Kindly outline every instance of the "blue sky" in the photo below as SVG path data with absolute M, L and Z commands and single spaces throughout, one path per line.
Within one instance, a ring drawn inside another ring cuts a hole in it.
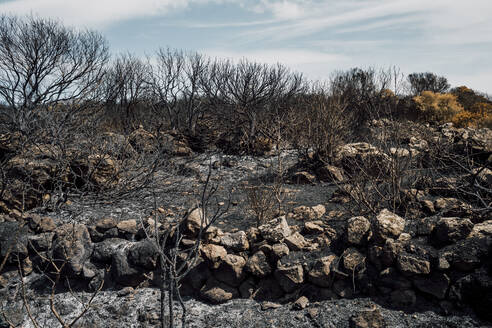
M 261 62 L 273 63 L 280 62 L 314 79 L 326 79 L 334 71 L 357 67 L 369 67 L 386 68 L 395 64 L 404 73 L 431 71 L 447 77 L 453 86 L 466 85 L 474 89 L 492 94 L 492 0 L 457 1 L 451 0 L 193 0 L 0 0 L 0 13 L 33 14 L 43 17 L 57 18 L 67 25 L 98 30 L 106 36 L 113 52 L 131 52 L 140 55 L 151 54 L 161 46 L 197 51 L 213 56 L 237 59 L 244 57 Z

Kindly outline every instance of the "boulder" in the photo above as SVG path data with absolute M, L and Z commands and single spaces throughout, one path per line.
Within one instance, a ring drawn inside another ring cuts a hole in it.
M 482 238 L 472 237 L 457 241 L 456 243 L 444 247 L 439 250 L 439 260 L 445 263 L 449 263 L 449 266 L 460 271 L 469 272 L 481 266 L 483 259 L 491 255 L 492 247 L 492 238 Z
M 292 292 L 304 282 L 304 275 L 303 268 L 301 264 L 283 264 L 279 261 L 277 265 L 277 269 L 275 272 L 275 276 L 279 284 L 283 290 L 287 293 Z
M 19 257 L 22 260 L 28 256 L 28 235 L 28 228 L 18 222 L 2 222 L 0 225 L 0 259 L 3 261 L 7 255 L 8 257 L 8 261 L 11 263 Z
M 308 273 L 307 280 L 317 286 L 324 287 L 330 287 L 331 283 L 330 275 L 332 263 L 337 260 L 337 255 L 330 255 L 319 258 L 315 263 Z
M 319 219 L 326 213 L 326 209 L 324 205 L 320 204 L 312 207 L 306 206 L 299 206 L 293 209 L 293 214 L 295 219 L 302 220 L 315 220 Z
M 360 311 L 356 314 L 350 318 L 350 328 L 383 328 L 387 327 L 385 320 L 379 308 L 369 309 Z
M 440 300 L 443 300 L 445 297 L 448 289 L 450 285 L 450 278 L 446 274 L 442 273 L 437 273 L 430 276 L 431 277 L 419 278 L 414 278 L 413 282 L 416 288 L 422 292 L 431 295 Z
M 226 249 L 230 249 L 237 252 L 245 251 L 249 249 L 249 244 L 247 234 L 243 231 L 237 231 L 239 232 L 231 233 L 226 233 L 222 236 L 220 238 L 220 244 L 226 248 Z
M 289 250 L 294 251 L 300 251 L 309 246 L 309 244 L 299 232 L 295 232 L 289 236 L 284 239 L 284 243 L 289 247 Z
M 264 224 L 259 227 L 259 231 L 264 239 L 270 242 L 275 243 L 283 241 L 286 237 L 290 236 L 292 232 L 284 216 L 282 216 L 271 220 Z
M 142 268 L 136 267 L 130 264 L 128 260 L 128 256 L 127 249 L 119 249 L 112 255 L 111 271 L 111 275 L 114 281 L 115 282 L 123 286 L 137 287 L 139 285 L 146 279 L 147 279 L 143 273 L 146 271 Z
M 401 254 L 397 256 L 397 266 L 400 271 L 405 274 L 410 275 L 416 274 L 417 275 L 426 275 L 430 273 L 431 266 L 429 260 L 410 254 Z
M 450 244 L 455 243 L 459 240 L 467 237 L 473 229 L 474 225 L 469 219 L 464 219 L 456 217 L 450 217 L 446 218 L 441 218 L 437 223 L 433 231 L 433 240 L 439 245 L 446 245 Z
M 125 239 L 115 238 L 108 238 L 99 243 L 95 243 L 92 255 L 91 260 L 95 262 L 106 263 L 108 264 L 112 262 L 113 255 L 119 250 L 127 248 L 131 243 Z
M 399 307 L 413 307 L 415 304 L 417 299 L 416 296 L 415 292 L 411 289 L 406 289 L 402 290 L 395 290 L 391 292 L 390 297 L 391 303 Z
M 336 160 L 344 170 L 351 173 L 363 169 L 365 174 L 375 177 L 379 176 L 383 173 L 387 173 L 392 159 L 386 154 L 371 144 L 361 142 L 359 143 L 352 143 L 341 146 L 336 155 Z
M 362 216 L 353 217 L 347 221 L 347 240 L 350 244 L 357 245 L 362 245 L 367 243 L 370 239 L 372 237 L 371 224 L 366 218 Z
M 365 256 L 359 252 L 356 248 L 350 248 L 346 249 L 342 258 L 343 267 L 344 267 L 347 272 L 351 273 L 359 271 L 365 267 Z
M 226 258 L 227 254 L 227 253 L 226 249 L 222 246 L 211 244 L 200 245 L 200 252 L 202 256 L 205 260 L 207 260 L 211 267 L 211 268 L 216 269 L 219 267 L 221 262 Z
M 289 249 L 287 245 L 283 243 L 277 243 L 273 245 L 272 244 L 271 249 L 272 261 L 276 263 L 278 260 L 285 256 L 289 255 Z
M 130 246 L 128 250 L 128 257 L 129 263 L 135 266 L 142 267 L 148 270 L 152 270 L 156 269 L 159 254 L 155 245 L 154 242 L 147 239 L 145 239 Z
M 35 214 L 31 214 L 28 218 L 29 226 L 33 231 L 37 233 L 48 232 L 52 232 L 56 229 L 56 225 L 51 217 L 43 217 Z
M 186 218 L 185 224 L 186 230 L 189 234 L 195 237 L 198 236 L 200 229 L 206 225 L 205 219 L 203 215 L 203 212 L 201 208 L 195 208 L 189 212 Z
M 458 199 L 454 198 L 438 198 L 434 203 L 434 207 L 442 216 L 453 217 L 463 217 L 468 216 L 472 214 L 471 205 L 468 204 Z M 454 186 L 450 188 L 452 188 L 453 192 L 456 190 Z
M 116 220 L 110 217 L 105 217 L 107 218 L 102 218 L 97 221 L 95 226 L 98 231 L 102 233 L 103 233 L 107 230 L 114 228 L 118 225 L 117 224 Z
M 226 302 L 234 298 L 239 298 L 239 293 L 237 289 L 215 279 L 216 278 L 210 277 L 200 291 L 200 295 L 207 300 L 213 303 L 218 304 Z
M 294 302 L 292 307 L 293 307 L 294 310 L 301 310 L 306 308 L 309 304 L 309 299 L 305 296 L 301 296 Z
M 85 264 L 88 262 L 93 251 L 93 244 L 90 237 L 89 232 L 86 226 L 81 224 L 64 224 L 56 229 L 55 233 L 56 233 L 53 249 L 53 255 L 55 262 L 60 263 L 66 262 L 65 267 L 71 274 L 80 274 Z
M 231 254 L 227 254 L 215 272 L 214 272 L 216 279 L 227 284 L 231 286 L 238 287 L 241 283 L 245 276 L 243 269 L 246 264 L 246 260 L 241 256 Z
M 46 233 L 42 233 L 35 235 L 29 235 L 28 238 L 29 246 L 29 250 L 33 253 L 47 251 L 51 249 L 53 241 L 55 234 L 54 232 L 44 232 Z
M 385 240 L 389 238 L 397 239 L 404 230 L 405 226 L 405 220 L 399 216 L 393 213 L 386 209 L 384 209 L 376 216 L 375 227 L 375 233 L 377 237 L 381 240 Z
M 141 126 L 131 133 L 128 137 L 128 142 L 137 153 L 152 153 L 157 150 L 157 145 L 155 136 L 151 133 L 147 131 Z
M 335 166 L 329 165 L 326 165 L 322 166 L 316 170 L 316 174 L 319 180 L 325 182 L 332 182 L 339 183 L 343 181 L 344 181 L 344 179 L 343 170 Z
M 126 220 L 118 222 L 117 225 L 118 231 L 123 235 L 134 235 L 138 233 L 138 229 L 137 222 L 135 219 L 129 219 L 131 220 Z
M 272 272 L 272 268 L 268 262 L 266 255 L 262 251 L 258 251 L 249 258 L 246 264 L 245 268 L 248 272 L 257 277 L 262 277 L 266 276 Z
M 291 179 L 294 184 L 315 184 L 316 180 L 316 177 L 310 173 L 305 171 L 299 171 L 301 172 L 297 172 L 292 175 Z

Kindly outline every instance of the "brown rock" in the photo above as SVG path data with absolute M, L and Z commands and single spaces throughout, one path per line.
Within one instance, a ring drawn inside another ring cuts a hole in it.
M 384 240 L 391 238 L 397 239 L 403 231 L 405 227 L 405 220 L 399 216 L 393 213 L 386 209 L 384 209 L 376 216 L 375 226 L 376 232 L 375 230 L 376 235 L 379 239 Z
M 450 279 L 446 274 L 442 273 L 436 273 L 429 277 L 421 278 L 417 278 L 413 280 L 415 287 L 422 292 L 433 296 L 442 301 L 445 297 L 450 284 Z
M 66 262 L 65 267 L 69 268 L 74 273 L 80 273 L 82 270 L 84 265 L 89 259 L 93 250 L 93 246 L 87 227 L 81 224 L 66 224 L 59 227 L 56 231 L 56 236 L 53 248 L 53 255 L 55 260 Z
M 308 281 L 318 286 L 323 287 L 330 287 L 331 283 L 330 275 L 331 271 L 331 264 L 338 258 L 334 255 L 330 255 L 321 258 L 317 260 L 311 269 L 308 274 Z
M 365 267 L 365 256 L 359 252 L 356 248 L 348 248 L 344 253 L 342 260 L 344 268 L 349 272 L 355 272 Z
M 300 251 L 309 246 L 309 244 L 299 232 L 295 232 L 289 236 L 284 239 L 284 243 L 289 247 L 289 250 L 294 251 Z
M 397 266 L 400 271 L 405 274 L 420 274 L 425 275 L 430 273 L 430 262 L 424 259 L 419 258 L 419 257 L 407 254 L 400 254 L 397 258 Z
M 323 233 L 324 231 L 324 229 L 319 223 L 311 221 L 308 221 L 304 223 L 304 231 L 309 234 L 315 233 L 316 234 Z
M 297 310 L 301 310 L 306 308 L 307 307 L 309 303 L 309 299 L 305 296 L 301 296 L 295 301 L 293 305 L 293 309 Z
M 268 241 L 273 243 L 283 241 L 287 237 L 291 235 L 291 230 L 284 216 L 282 216 L 271 220 L 264 224 L 259 227 L 259 230 L 263 238 Z
M 348 220 L 347 229 L 347 241 L 352 244 L 357 245 L 361 245 L 366 243 L 372 237 L 371 224 L 366 218 L 362 216 L 357 216 L 359 217 L 354 217 Z
M 223 282 L 231 286 L 238 287 L 241 283 L 244 278 L 244 274 L 243 269 L 247 261 L 242 257 L 237 255 L 227 254 L 215 272 L 215 276 L 218 280 Z
M 282 265 L 279 261 L 277 265 L 277 269 L 275 272 L 275 276 L 278 282 L 282 288 L 287 294 L 293 291 L 304 282 L 304 276 L 303 269 L 302 265 L 298 264 L 288 265 Z
M 108 218 L 103 218 L 99 219 L 96 223 L 96 229 L 101 232 L 111 229 L 117 226 L 117 224 L 116 220 L 110 217 L 106 217 Z
M 200 295 L 206 299 L 214 303 L 218 304 L 226 302 L 234 298 L 238 298 L 239 296 L 237 289 L 219 281 L 212 277 L 207 280 L 207 281 L 200 291 Z
M 134 219 L 129 219 L 131 220 L 126 220 L 118 222 L 117 227 L 120 232 L 126 234 L 137 234 L 138 230 L 137 225 L 137 221 Z
M 298 184 L 314 184 L 316 180 L 316 177 L 313 175 L 305 171 L 300 171 L 302 172 L 297 172 L 293 175 L 291 179 L 293 183 Z
M 355 315 L 350 318 L 350 328 L 386 328 L 386 323 L 379 309 L 375 308 L 376 309 L 364 310 Z
M 283 243 L 278 243 L 273 245 L 272 244 L 271 252 L 272 250 L 272 255 L 274 262 L 278 261 L 278 260 L 287 255 L 289 255 L 289 249 L 287 245 Z
M 325 182 L 340 182 L 344 181 L 343 170 L 335 166 L 329 165 L 324 165 L 317 170 L 316 173 L 319 180 Z
M 188 213 L 185 224 L 186 224 L 186 228 L 189 233 L 194 236 L 197 236 L 203 224 L 204 227 L 206 223 L 204 218 L 203 216 L 203 212 L 201 208 L 196 208 L 192 210 L 192 211 Z
M 443 245 L 455 243 L 459 240 L 467 237 L 473 229 L 474 225 L 469 219 L 465 219 L 454 217 L 448 218 L 441 218 L 437 223 L 433 231 L 433 236 L 438 244 Z
M 211 265 L 212 268 L 217 269 L 222 261 L 226 258 L 227 254 L 227 253 L 226 249 L 222 246 L 211 244 L 205 244 L 200 247 L 201 253 L 204 259 L 208 260 L 208 261 Z
M 259 251 L 249 258 L 246 264 L 246 270 L 255 276 L 259 277 L 263 277 L 271 273 L 272 271 L 270 264 L 268 263 L 266 255 L 261 251 Z
M 249 249 L 249 244 L 248 240 L 247 235 L 244 231 L 239 231 L 235 233 L 226 233 L 222 236 L 220 238 L 220 244 L 226 248 L 226 249 L 230 249 L 238 252 L 245 251 Z

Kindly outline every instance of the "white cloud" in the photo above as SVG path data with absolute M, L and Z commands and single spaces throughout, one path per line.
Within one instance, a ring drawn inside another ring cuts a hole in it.
M 0 12 L 20 15 L 33 14 L 43 17 L 47 17 L 61 19 L 65 24 L 90 27 L 99 27 L 109 25 L 119 21 L 150 16 L 154 16 L 165 15 L 174 10 L 186 8 L 192 2 L 197 3 L 204 2 L 204 0 L 96 0 L 16 0 L 0 4 Z

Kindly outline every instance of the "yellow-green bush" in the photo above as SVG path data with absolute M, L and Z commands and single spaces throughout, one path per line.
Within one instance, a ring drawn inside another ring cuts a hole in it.
M 419 95 L 414 97 L 413 100 L 424 118 L 427 120 L 440 123 L 450 122 L 454 116 L 458 114 L 464 110 L 462 106 L 458 102 L 456 96 L 451 94 L 447 94 L 435 93 L 431 91 L 424 91 Z

